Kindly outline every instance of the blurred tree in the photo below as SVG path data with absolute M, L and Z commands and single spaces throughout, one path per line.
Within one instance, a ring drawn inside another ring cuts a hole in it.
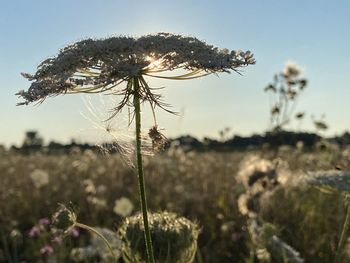
M 27 131 L 21 148 L 24 150 L 30 150 L 28 151 L 35 150 L 40 150 L 43 145 L 43 138 L 40 136 L 39 136 L 37 131 L 31 130 L 33 131 Z

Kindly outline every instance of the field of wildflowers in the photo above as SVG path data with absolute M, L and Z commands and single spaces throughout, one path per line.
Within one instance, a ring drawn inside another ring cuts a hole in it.
M 153 196 L 149 200 L 149 210 L 153 212 L 168 211 L 188 218 L 199 225 L 198 248 L 193 262 L 332 262 L 336 253 L 346 214 L 345 196 L 346 187 L 334 191 L 329 188 L 340 182 L 344 187 L 348 183 L 345 176 L 342 180 L 340 172 L 328 172 L 331 178 L 317 180 L 318 176 L 307 172 L 332 170 L 336 167 L 346 170 L 350 168 L 350 150 L 331 147 L 307 151 L 303 149 L 280 147 L 277 160 L 276 154 L 266 150 L 223 153 L 186 151 L 174 146 L 166 152 L 144 160 L 148 191 Z M 139 212 L 137 184 L 137 178 L 132 170 L 118 154 L 106 156 L 90 151 L 73 150 L 68 154 L 46 155 L 39 153 L 24 155 L 8 152 L 1 153 L 0 166 L 1 183 L 0 188 L 0 262 L 114 262 L 106 245 L 93 233 L 74 227 L 64 234 L 51 220 L 59 204 L 73 207 L 78 221 L 93 227 L 107 239 L 120 263 L 124 262 L 120 255 L 122 246 L 118 231 L 126 218 Z M 349 262 L 349 246 L 346 241 L 338 262 Z M 326 182 L 332 181 L 326 188 Z
M 347 49 L 350 41 L 348 31 L 350 2 L 342 1 L 332 4 L 315 1 L 272 2 L 250 1 L 203 1 L 199 4 L 188 1 L 105 1 L 97 5 L 80 0 L 79 1 L 3 1 L 0 9 L 2 40 L 0 44 L 2 87 L 0 145 L 0 263 L 314 263 L 350 263 L 350 124 L 343 114 L 349 111 L 349 62 Z
M 349 173 L 341 171 L 350 167 L 349 150 L 321 142 L 322 147 L 304 148 L 303 140 L 294 146 L 282 146 L 281 133 L 294 116 L 298 121 L 304 117 L 305 112 L 294 113 L 297 98 L 307 85 L 307 80 L 303 77 L 301 68 L 295 63 L 288 63 L 283 71 L 274 76 L 274 82 L 264 89 L 270 93 L 271 132 L 275 137 L 274 143 L 253 150 L 220 152 L 186 150 L 176 143 L 165 151 L 166 137 L 161 133 L 157 123 L 156 107 L 172 113 L 155 88 L 149 86 L 144 77 L 178 80 L 187 80 L 220 73 L 240 72 L 241 68 L 255 64 L 254 55 L 249 51 L 219 49 L 195 38 L 167 33 L 159 33 L 136 38 L 123 36 L 100 39 L 87 39 L 73 43 L 60 50 L 58 55 L 42 61 L 35 74 L 21 73 L 31 84 L 27 91 L 21 90 L 17 94 L 22 100 L 18 105 L 40 103 L 49 97 L 69 93 L 106 93 L 120 97 L 120 101 L 108 111 L 109 116 L 98 123 L 109 135 L 113 133 L 112 121 L 124 111 L 128 111 L 129 125 L 135 124 L 134 148 L 125 152 L 116 137 L 111 144 L 118 150 L 107 158 L 91 149 L 74 148 L 63 154 L 38 151 L 26 152 L 5 151 L 0 166 L 2 186 L 0 199 L 1 233 L 0 260 L 5 262 L 116 262 L 135 263 L 250 262 L 331 262 L 345 262 L 349 260 L 347 239 L 350 217 Z M 142 130 L 141 108 L 145 103 L 149 103 L 154 123 L 148 133 L 152 155 L 146 157 L 144 150 L 147 145 Z M 317 129 L 322 130 L 329 128 L 323 121 L 313 121 Z M 185 71 L 171 76 L 160 73 Z M 31 132 L 28 138 L 32 140 L 36 133 Z

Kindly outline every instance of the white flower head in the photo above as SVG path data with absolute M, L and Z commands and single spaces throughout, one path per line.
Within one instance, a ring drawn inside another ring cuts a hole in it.
M 296 63 L 292 61 L 287 61 L 287 62 L 283 70 L 283 75 L 289 78 L 297 77 L 303 74 L 303 69 Z
M 121 198 L 115 201 L 115 205 L 113 209 L 114 212 L 118 215 L 125 217 L 129 216 L 132 212 L 134 208 L 133 204 L 132 203 L 129 199 L 125 197 L 121 197 Z
M 247 188 L 251 187 L 252 184 L 258 179 L 260 175 L 263 176 L 269 173 L 273 170 L 273 166 L 272 162 L 266 159 L 263 159 L 256 155 L 247 155 L 241 162 L 239 166 L 239 170 L 236 177 L 237 181 L 241 183 Z
M 39 169 L 37 169 L 30 173 L 30 177 L 33 182 L 33 183 L 36 188 L 40 188 L 48 184 L 49 182 L 49 175 L 46 171 Z
M 137 38 L 122 36 L 103 39 L 87 39 L 69 45 L 61 50 L 57 56 L 45 60 L 39 65 L 35 74 L 22 73 L 23 76 L 33 83 L 27 91 L 22 90 L 16 94 L 25 100 L 18 105 L 28 104 L 37 101 L 43 101 L 46 97 L 61 94 L 82 92 L 93 93 L 114 90 L 118 84 L 125 82 L 132 85 L 131 80 L 136 77 L 141 80 L 141 98 L 158 106 L 164 107 L 158 94 L 154 94 L 142 77 L 143 75 L 157 77 L 161 77 L 153 74 L 161 72 L 182 69 L 189 71 L 189 73 L 171 79 L 188 79 L 213 73 L 234 71 L 238 72 L 239 68 L 256 63 L 250 51 L 230 51 L 226 49 L 219 49 L 195 38 L 165 33 L 158 33 Z M 131 103 L 128 91 L 129 86 L 118 93 L 124 95 L 123 102 L 119 105 L 122 107 Z

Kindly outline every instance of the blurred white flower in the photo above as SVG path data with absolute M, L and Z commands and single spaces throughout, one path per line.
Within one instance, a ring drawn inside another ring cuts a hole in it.
M 248 205 L 249 195 L 247 194 L 241 194 L 238 199 L 237 201 L 238 205 L 238 208 L 241 214 L 244 215 L 248 215 L 250 211 L 249 212 Z
M 113 250 L 114 254 L 118 260 L 119 256 L 120 258 L 121 243 L 120 239 L 118 237 L 116 232 L 112 230 L 106 228 L 94 227 L 94 229 L 98 232 L 106 239 Z M 92 234 L 90 239 L 91 245 L 92 248 L 97 251 L 97 252 L 104 261 L 102 262 L 112 262 L 111 259 L 111 254 L 109 249 L 106 245 L 102 239 L 94 234 Z
M 72 249 L 70 254 L 71 258 L 74 262 L 82 262 L 86 260 L 88 260 L 97 255 L 97 250 L 90 246 L 86 247 L 80 247 L 74 248 Z
M 250 191 L 253 191 L 253 186 L 257 186 L 256 182 L 261 181 L 265 179 L 272 183 L 276 183 L 280 184 L 285 185 L 289 184 L 290 186 L 295 183 L 299 181 L 299 177 L 295 173 L 292 177 L 289 167 L 288 163 L 278 158 L 273 160 L 264 159 L 256 155 L 247 155 L 241 162 L 239 166 L 239 170 L 236 177 L 237 181 L 243 184 L 246 189 L 250 189 Z M 263 190 L 259 188 L 254 190 Z M 265 188 L 265 186 L 262 187 Z
M 102 239 L 93 233 L 91 233 L 90 241 L 89 245 L 85 247 L 81 247 L 73 248 L 70 255 L 72 260 L 75 262 L 82 262 L 89 261 L 93 258 L 97 256 L 103 260 L 100 262 L 112 262 L 111 252 Z M 106 228 L 94 227 L 95 230 L 99 233 L 106 239 L 113 250 L 114 256 L 115 254 L 117 261 L 121 255 L 120 250 L 121 246 L 121 242 L 116 233 L 116 232 Z
M 259 262 L 271 262 L 271 256 L 267 249 L 265 248 L 260 248 L 258 249 L 257 249 L 256 253 L 257 259 L 258 257 Z
M 303 69 L 296 63 L 292 61 L 287 61 L 287 62 L 284 69 L 283 68 L 283 73 L 286 78 L 292 78 L 301 75 L 303 73 Z
M 107 201 L 105 199 L 96 197 L 94 196 L 89 196 L 87 199 L 87 201 L 93 205 L 98 209 L 102 209 L 106 207 L 107 205 Z
M 98 185 L 96 189 L 96 191 L 98 194 L 102 194 L 106 193 L 107 189 L 107 187 L 106 186 L 101 184 L 102 185 Z
M 83 181 L 84 189 L 85 187 L 85 192 L 88 194 L 96 194 L 96 189 L 94 183 L 91 179 L 87 179 Z
M 49 175 L 46 171 L 39 169 L 37 169 L 30 173 L 30 177 L 33 182 L 34 186 L 37 188 L 39 188 L 48 184 L 49 182 Z
M 271 176 L 274 169 L 273 163 L 269 160 L 260 158 L 259 156 L 255 155 L 247 155 L 241 162 L 239 166 L 239 170 L 237 176 L 237 181 L 243 184 L 246 188 L 250 188 L 256 181 L 265 176 L 271 173 Z
M 128 198 L 124 197 L 121 198 L 115 201 L 115 204 L 113 210 L 116 214 L 122 216 L 122 217 L 126 217 L 126 216 L 130 215 L 133 210 L 134 207 L 132 203 Z

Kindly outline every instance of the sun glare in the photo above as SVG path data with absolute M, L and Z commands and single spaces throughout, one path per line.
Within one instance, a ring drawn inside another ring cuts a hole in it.
M 154 57 L 150 56 L 146 56 L 146 60 L 150 62 L 150 63 L 146 68 L 145 70 L 149 73 L 152 72 L 156 72 L 160 70 L 161 69 L 162 59 L 155 59 Z

